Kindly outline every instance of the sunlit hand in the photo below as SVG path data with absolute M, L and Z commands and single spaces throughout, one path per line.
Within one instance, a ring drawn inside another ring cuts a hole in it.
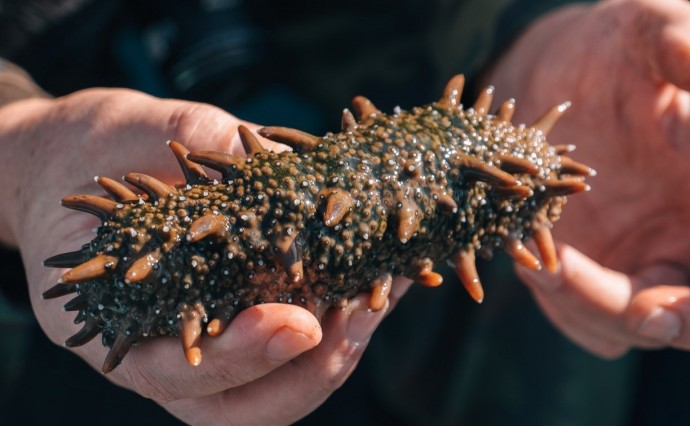
M 0 191 L 0 241 L 18 247 L 24 260 L 33 307 L 40 324 L 52 341 L 61 344 L 82 327 L 73 323 L 74 313 L 60 310 L 66 300 L 41 300 L 41 293 L 55 284 L 64 270 L 42 267 L 42 261 L 51 255 L 75 250 L 94 236 L 90 229 L 100 224 L 95 217 L 60 207 L 59 202 L 66 195 L 99 193 L 99 187 L 92 181 L 95 175 L 117 178 L 131 171 L 143 172 L 170 183 L 182 182 L 182 173 L 164 141 L 172 139 L 184 142 L 190 150 L 213 150 L 244 154 L 236 132 L 239 124 L 257 128 L 209 105 L 158 99 L 128 90 L 91 89 L 58 99 L 33 99 L 17 102 L 1 109 L 0 134 L 2 187 Z M 129 352 L 121 365 L 106 377 L 118 384 L 157 401 L 182 420 L 196 424 L 286 424 L 294 422 L 314 409 L 343 382 L 355 366 L 375 328 L 407 286 L 396 283 L 389 303 L 380 312 L 368 312 L 368 304 L 357 298 L 344 310 L 332 310 L 326 313 L 321 324 L 306 310 L 291 305 L 275 304 L 259 305 L 243 311 L 220 336 L 202 340 L 203 362 L 196 368 L 186 363 L 178 338 L 159 338 L 143 342 Z M 97 338 L 73 351 L 99 370 L 108 351 Z M 262 141 L 270 149 L 278 148 L 270 142 Z
M 516 122 L 533 119 L 553 105 L 569 99 L 573 105 L 548 136 L 551 143 L 578 145 L 572 156 L 598 170 L 598 176 L 588 179 L 593 191 L 573 196 L 555 228 L 555 238 L 572 245 L 559 247 L 561 267 L 558 273 L 518 271 L 554 324 L 586 349 L 605 357 L 617 357 L 633 347 L 658 347 L 668 345 L 690 350 L 690 293 L 687 288 L 690 257 L 690 91 L 690 4 L 677 0 L 614 0 L 591 5 L 563 7 L 533 24 L 496 66 L 488 80 L 496 85 L 498 96 L 517 98 Z

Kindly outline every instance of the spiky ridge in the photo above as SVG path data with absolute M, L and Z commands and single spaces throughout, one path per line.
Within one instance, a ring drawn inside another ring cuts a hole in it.
M 544 136 L 567 105 L 552 108 L 534 127 L 514 127 L 510 122 L 515 103 L 505 102 L 496 116 L 488 115 L 493 89 L 484 90 L 472 109 L 466 110 L 458 103 L 464 80 L 459 75 L 450 81 L 440 102 L 390 115 L 381 113 L 363 96 L 352 101 L 361 121 L 357 122 L 347 109 L 343 115 L 343 131 L 320 138 L 294 129 L 267 127 L 258 132 L 267 138 L 290 145 L 293 152 L 267 152 L 247 128 L 239 128 L 247 159 L 218 152 L 189 152 L 178 142 L 169 143 L 185 174 L 186 186 L 175 188 L 146 175 L 131 172 L 123 178 L 146 195 L 139 196 L 115 180 L 99 177 L 95 179 L 115 200 L 81 194 L 65 198 L 62 205 L 98 215 L 103 221 L 95 239 L 76 252 L 57 255 L 45 261 L 47 266 L 72 268 L 43 297 L 50 298 L 76 292 L 77 296 L 65 305 L 65 309 L 79 311 L 76 322 L 85 322 L 84 328 L 65 342 L 68 347 L 84 344 L 101 332 L 104 345 L 112 348 L 103 366 L 104 373 L 113 370 L 136 341 L 162 335 L 180 335 L 187 360 L 195 366 L 202 360 L 198 342 L 205 322 L 208 335 L 217 336 L 240 310 L 259 303 L 274 302 L 298 304 L 319 315 L 329 306 L 340 306 L 360 292 L 371 292 L 371 309 L 383 308 L 394 275 L 405 275 L 428 287 L 441 284 L 443 278 L 433 271 L 434 262 L 453 261 L 460 278 L 474 299 L 481 301 L 484 296 L 474 264 L 475 252 L 489 257 L 495 249 L 503 249 L 526 266 L 539 269 L 540 263 L 521 243 L 533 235 L 548 269 L 555 268 L 555 254 L 549 228 L 558 217 L 566 195 L 588 189 L 579 176 L 593 174 L 591 169 L 562 155 L 568 147 L 549 147 Z M 223 179 L 211 182 L 200 165 L 221 171 Z

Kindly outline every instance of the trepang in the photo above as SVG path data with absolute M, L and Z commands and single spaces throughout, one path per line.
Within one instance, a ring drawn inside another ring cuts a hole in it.
M 503 249 L 518 262 L 535 269 L 541 268 L 539 260 L 523 246 L 523 240 L 534 238 L 546 268 L 554 270 L 557 262 L 550 230 L 568 194 L 590 189 L 583 179 L 594 170 L 563 155 L 572 150 L 572 146 L 549 146 L 544 137 L 570 104 L 564 103 L 551 109 L 531 127 L 511 125 L 515 101 L 503 102 L 496 115 L 489 114 L 493 93 L 491 86 L 483 91 L 472 108 L 466 110 L 459 102 L 465 79 L 460 74 L 451 79 L 438 102 L 389 115 L 381 112 L 367 99 L 358 95 L 353 102 L 359 121 L 345 108 L 342 118 L 342 131 L 319 137 L 294 129 L 267 126 L 257 132 L 264 137 L 290 146 L 293 150 L 280 153 L 268 152 L 245 126 L 238 129 L 248 157 L 209 151 L 190 153 L 180 142 L 168 142 L 185 175 L 186 183 L 176 188 L 142 173 L 128 173 L 123 179 L 144 193 L 140 196 L 121 183 L 103 176 L 95 179 L 111 196 L 75 195 L 62 199 L 63 206 L 97 215 L 102 221 L 95 238 L 77 251 L 54 256 L 44 261 L 45 266 L 71 268 L 42 296 L 47 299 L 77 293 L 63 308 L 78 313 L 75 322 L 85 322 L 83 329 L 65 341 L 67 347 L 81 346 L 101 333 L 104 346 L 111 347 L 101 370 L 106 373 L 115 368 L 136 342 L 157 336 L 180 335 L 187 360 L 195 366 L 201 362 L 200 338 L 203 324 L 208 335 L 218 336 L 238 312 L 258 303 L 277 302 L 301 305 L 319 317 L 328 306 L 341 306 L 360 292 L 370 292 L 370 309 L 383 308 L 395 275 L 405 275 L 426 286 L 438 286 L 443 278 L 433 270 L 435 262 L 451 261 L 472 298 L 480 302 L 484 296 L 474 262 L 475 253 L 489 258 L 495 249 Z M 221 172 L 221 180 L 209 179 L 202 165 Z

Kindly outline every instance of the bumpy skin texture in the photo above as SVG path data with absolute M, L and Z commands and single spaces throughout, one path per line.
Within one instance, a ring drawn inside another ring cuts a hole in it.
M 187 185 L 176 189 L 145 175 L 131 174 L 124 178 L 147 194 L 138 196 L 119 183 L 96 178 L 115 200 L 81 195 L 64 198 L 63 205 L 99 215 L 103 220 L 95 239 L 78 251 L 47 259 L 46 266 L 75 267 L 43 296 L 50 298 L 76 292 L 77 296 L 64 307 L 79 311 L 76 322 L 86 322 L 84 329 L 65 343 L 69 346 L 84 344 L 100 333 L 104 345 L 112 348 L 103 367 L 104 372 L 114 369 L 135 342 L 161 335 L 181 335 L 188 362 L 196 365 L 202 360 L 198 346 L 202 324 L 208 322 L 207 333 L 217 336 L 240 310 L 259 303 L 275 302 L 299 304 L 319 316 L 328 306 L 340 306 L 360 292 L 372 292 L 371 309 L 382 308 L 394 275 L 404 275 L 430 287 L 441 283 L 441 277 L 432 270 L 434 262 L 452 261 L 471 295 L 479 301 L 483 296 L 474 265 L 474 253 L 489 257 L 495 249 L 505 249 L 517 260 L 536 269 L 540 263 L 520 243 L 534 234 L 547 267 L 555 265 L 548 228 L 559 216 L 566 194 L 588 189 L 581 178 L 564 176 L 592 174 L 589 168 L 559 155 L 568 149 L 548 146 L 544 135 L 565 107 L 556 107 L 533 127 L 514 127 L 510 122 L 513 104 L 505 103 L 497 116 L 489 115 L 491 89 L 486 90 L 471 110 L 458 104 L 463 78 L 455 77 L 439 102 L 389 115 L 379 112 L 366 98 L 355 98 L 355 108 L 362 116 L 358 123 L 346 109 L 343 116 L 343 131 L 320 138 L 291 129 L 263 128 L 260 134 L 293 147 L 293 151 L 276 153 L 264 150 L 246 128 L 240 131 L 248 153 L 247 159 L 220 153 L 205 152 L 188 154 L 182 144 L 170 143 L 187 177 Z M 205 175 L 199 163 L 221 171 L 223 179 L 214 182 Z

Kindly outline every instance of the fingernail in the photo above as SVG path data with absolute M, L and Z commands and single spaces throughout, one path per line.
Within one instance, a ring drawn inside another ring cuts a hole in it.
M 276 332 L 271 338 L 267 344 L 265 354 L 267 359 L 274 362 L 279 363 L 285 362 L 292 359 L 315 346 L 315 342 L 303 333 L 297 332 L 287 327 L 283 327 Z
M 521 265 L 515 265 L 519 270 L 521 276 L 529 282 L 525 284 L 537 286 L 543 290 L 551 291 L 555 290 L 561 286 L 562 282 L 560 264 L 558 269 L 554 274 L 545 269 L 537 271 L 529 269 Z
M 387 310 L 388 305 L 379 311 L 375 312 L 367 310 L 355 310 L 350 315 L 348 323 L 347 332 L 348 340 L 355 344 L 368 342 L 376 328 L 384 317 Z
M 638 331 L 641 336 L 665 342 L 669 342 L 680 335 L 681 327 L 681 320 L 677 315 L 661 307 L 656 307 L 642 323 L 639 328 Z

